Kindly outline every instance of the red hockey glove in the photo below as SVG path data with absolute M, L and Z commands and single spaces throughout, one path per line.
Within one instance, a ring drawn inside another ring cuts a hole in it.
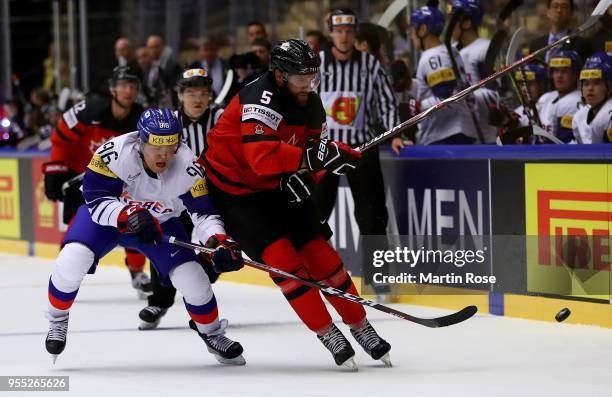
M 229 272 L 239 270 L 245 265 L 242 256 L 242 252 L 237 243 L 228 236 L 223 234 L 215 234 L 208 239 L 205 245 L 206 247 L 215 249 L 210 258 L 214 269 L 217 273 Z
M 140 243 L 145 245 L 152 244 L 158 244 L 162 242 L 163 233 L 160 225 L 157 219 L 146 209 L 137 205 L 128 205 L 122 209 L 119 215 L 117 224 L 119 232 L 123 234 L 136 235 Z
M 48 199 L 52 201 L 63 201 L 64 197 L 63 198 L 62 188 L 63 184 L 78 174 L 74 171 L 70 170 L 64 162 L 47 162 L 42 165 L 42 171 L 44 174 L 44 182 L 45 194 Z
M 341 142 L 333 141 L 326 139 L 311 139 L 306 142 L 304 149 L 304 154 L 307 166 L 312 171 L 317 171 L 325 169 L 337 175 L 343 175 L 356 167 L 361 157 L 360 152 Z
M 283 177 L 280 183 L 280 188 L 286 195 L 290 203 L 299 203 L 303 202 L 311 196 L 313 181 L 309 174 L 309 171 L 305 169 Z

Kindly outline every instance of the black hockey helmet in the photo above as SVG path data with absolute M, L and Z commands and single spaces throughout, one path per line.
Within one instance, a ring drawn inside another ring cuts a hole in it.
M 318 74 L 321 61 L 319 55 L 314 51 L 310 47 L 305 41 L 297 39 L 288 39 L 276 43 L 271 52 L 271 56 L 270 71 L 278 69 L 285 74 L 299 74 L 303 75 L 308 74 Z
M 176 84 L 176 90 L 181 93 L 185 88 L 192 87 L 206 87 L 211 88 L 213 81 L 211 77 L 209 77 L 207 69 L 201 68 L 193 68 L 191 69 L 186 69 L 178 80 Z
M 109 80 L 109 85 L 112 87 L 116 85 L 118 81 L 124 80 L 133 82 L 137 84 L 140 84 L 140 79 L 132 67 L 128 65 L 124 66 L 116 66 L 113 70 L 111 76 Z
M 358 20 L 356 15 L 354 11 L 350 9 L 346 8 L 339 8 L 331 11 L 327 21 L 329 30 L 331 33 L 334 26 L 354 26 L 356 30 L 358 25 Z

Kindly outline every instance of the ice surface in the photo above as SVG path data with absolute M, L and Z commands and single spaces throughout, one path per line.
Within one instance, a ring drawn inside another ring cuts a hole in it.
M 47 300 L 47 282 L 54 262 L 37 258 L 0 255 L 0 300 L 2 307 L 0 326 L 0 375 L 69 375 L 71 396 L 269 396 L 295 397 L 300 396 L 545 396 L 612 396 L 612 329 L 541 322 L 480 315 L 464 323 L 443 329 L 429 329 L 368 309 L 369 316 L 379 333 L 392 344 L 391 356 L 394 368 L 386 368 L 371 359 L 354 344 L 360 369 L 357 373 L 347 372 L 335 365 L 330 355 L 315 337 L 297 319 L 278 290 L 271 288 L 221 282 L 214 285 L 221 315 L 230 321 L 228 336 L 243 343 L 247 365 L 243 367 L 223 367 L 208 353 L 199 337 L 187 327 L 188 317 L 179 297 L 156 331 L 138 331 L 138 312 L 146 303 L 136 299 L 127 270 L 117 267 L 101 267 L 95 275 L 86 277 L 71 313 L 67 347 L 54 366 L 43 345 L 48 325 L 43 313 Z M 408 305 L 396 305 L 401 310 L 424 316 L 439 315 L 445 311 Z M 346 327 L 340 325 L 344 333 L 351 338 Z

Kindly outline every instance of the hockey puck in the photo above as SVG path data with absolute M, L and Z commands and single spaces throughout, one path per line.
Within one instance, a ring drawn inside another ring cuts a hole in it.
M 561 322 L 565 320 L 571 313 L 571 311 L 567 308 L 563 308 L 556 314 L 555 318 L 557 322 Z

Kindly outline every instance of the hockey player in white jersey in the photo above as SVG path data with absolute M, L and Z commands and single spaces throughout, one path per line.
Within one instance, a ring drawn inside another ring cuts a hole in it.
M 524 65 L 521 70 L 514 71 L 514 76 L 516 81 L 519 82 L 519 90 L 524 88 L 522 81 L 525 80 L 526 89 L 528 89 L 531 99 L 536 102 L 536 109 L 539 115 L 541 114 L 544 102 L 540 100 L 546 90 L 548 83 L 548 72 L 547 67 L 537 61 Z M 523 127 L 531 125 L 533 123 L 537 124 L 537 120 L 530 120 L 529 117 L 522 104 L 513 111 L 518 116 L 518 124 Z M 522 96 L 527 97 L 527 95 Z
M 569 50 L 561 50 L 551 54 L 549 62 L 549 68 L 552 82 L 555 90 L 543 95 L 540 99 L 542 110 L 540 116 L 544 129 L 565 143 L 573 142 L 574 138 L 572 130 L 572 118 L 577 111 L 581 101 L 581 94 L 577 87 L 579 73 L 581 66 L 581 62 L 579 56 L 575 51 Z
M 453 32 L 453 38 L 458 44 L 459 52 L 464 63 L 465 73 L 465 80 L 468 85 L 472 85 L 487 77 L 485 70 L 485 58 L 491 40 L 479 37 L 478 28 L 482 20 L 484 11 L 479 0 L 452 0 L 452 12 L 463 11 L 463 17 L 455 26 Z M 496 91 L 485 86 L 477 90 L 473 93 L 475 101 L 475 108 L 478 122 L 484 138 L 484 143 L 495 143 L 499 128 L 491 122 L 502 118 L 499 112 L 499 96 Z
M 215 249 L 211 259 L 217 272 L 239 270 L 243 265 L 241 250 L 236 243 L 225 235 L 224 226 L 208 195 L 203 169 L 197 164 L 192 151 L 180 141 L 181 128 L 179 122 L 169 109 L 149 109 L 142 114 L 138 123 L 138 130 L 110 140 L 96 151 L 86 170 L 83 183 L 83 192 L 86 203 L 81 206 L 62 243 L 62 247 L 49 281 L 47 314 L 50 324 L 46 340 L 46 350 L 56 357 L 65 349 L 69 312 L 85 274 L 95 272 L 98 261 L 118 245 L 136 249 L 148 257 L 164 282 L 173 284 L 182 294 L 186 308 L 191 318 L 189 324 L 205 342 L 209 351 L 223 364 L 245 364 L 242 345 L 223 336 L 228 320 L 219 320 L 216 300 L 206 273 L 197 262 L 194 251 L 175 246 L 164 240 L 164 234 L 188 239 L 178 216 L 184 208 L 190 212 L 198 238 Z
M 604 52 L 596 52 L 588 58 L 580 74 L 580 81 L 582 96 L 585 103 L 576 113 L 573 118 L 572 124 L 574 136 L 577 142 L 586 144 L 591 143 L 612 143 L 612 57 Z
M 444 25 L 444 17 L 440 10 L 431 6 L 424 6 L 411 13 L 411 38 L 415 47 L 423 51 L 418 64 L 416 76 L 419 83 L 418 99 L 422 112 L 456 92 L 459 87 L 457 77 L 454 72 L 448 53 L 440 38 Z M 472 144 L 477 136 L 470 118 L 470 112 L 465 101 L 460 101 L 449 105 L 436 113 L 434 117 L 427 118 L 418 125 L 417 144 Z M 455 56 L 460 70 L 464 70 L 460 54 L 455 51 Z

